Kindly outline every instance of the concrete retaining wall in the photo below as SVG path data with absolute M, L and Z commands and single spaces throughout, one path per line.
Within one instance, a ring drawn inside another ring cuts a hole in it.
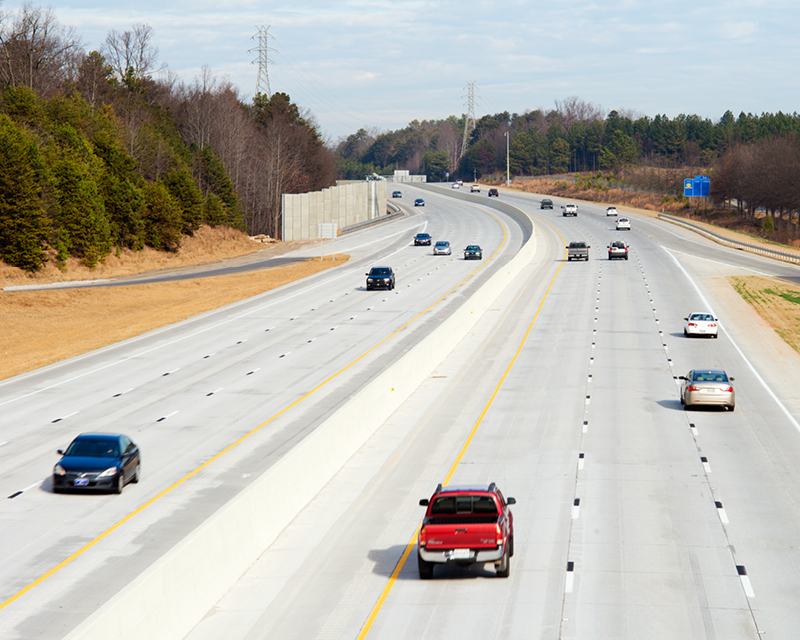
M 528 222 L 532 232 L 518 254 L 433 331 L 392 366 L 359 391 L 354 397 L 248 487 L 216 513 L 66 637 L 70 640 L 140 640 L 144 638 L 183 638 L 203 617 L 346 462 L 413 392 L 471 329 L 500 293 L 535 256 L 536 238 L 529 218 L 516 209 L 517 218 Z M 269 510 L 261 508 L 266 502 L 272 505 Z
M 339 181 L 336 186 L 317 191 L 300 194 L 282 194 L 282 239 L 286 241 L 305 239 L 316 239 L 321 237 L 319 225 L 324 223 L 335 224 L 337 229 L 373 219 L 386 214 L 386 189 L 385 182 L 380 180 L 368 181 Z

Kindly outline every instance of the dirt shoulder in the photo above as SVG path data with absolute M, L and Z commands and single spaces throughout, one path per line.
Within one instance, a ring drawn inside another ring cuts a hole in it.
M 0 292 L 0 380 L 84 353 L 261 293 L 347 262 L 348 256 L 336 254 L 335 259 L 315 260 L 239 274 L 123 287 L 83 288 L 53 290 Z M 38 284 L 125 276 L 163 269 L 191 269 L 198 265 L 273 257 L 305 246 L 297 243 L 283 243 L 266 248 L 239 233 L 229 234 L 229 230 L 205 230 L 198 238 L 190 239 L 179 254 L 164 256 L 154 252 L 138 252 L 132 255 L 111 256 L 94 271 L 81 266 L 61 272 L 53 267 L 47 272 L 30 276 L 9 267 L 0 267 L 0 286 Z

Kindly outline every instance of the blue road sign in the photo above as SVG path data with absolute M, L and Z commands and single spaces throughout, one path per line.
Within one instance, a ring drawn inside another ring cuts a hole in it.
M 708 176 L 698 175 L 691 179 L 684 179 L 684 197 L 708 197 L 710 190 L 710 180 Z

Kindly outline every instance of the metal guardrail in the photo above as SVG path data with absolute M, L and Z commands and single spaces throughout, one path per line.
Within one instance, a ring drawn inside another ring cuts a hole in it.
M 392 209 L 392 213 L 388 213 L 384 215 L 365 221 L 344 227 L 340 228 L 340 233 L 344 234 L 350 232 L 394 219 L 403 215 L 404 215 L 400 208 L 392 203 L 387 203 L 387 207 Z
M 658 218 L 663 219 L 671 223 L 690 229 L 703 235 L 719 243 L 736 249 L 748 251 L 769 257 L 789 262 L 796 264 L 800 264 L 800 256 L 767 248 L 757 245 L 731 240 L 695 224 L 664 214 L 659 213 Z

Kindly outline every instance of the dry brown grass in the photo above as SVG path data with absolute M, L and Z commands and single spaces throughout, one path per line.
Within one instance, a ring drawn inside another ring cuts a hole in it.
M 63 282 L 105 278 L 138 274 L 147 271 L 198 265 L 261 251 L 268 247 L 269 255 L 278 255 L 284 247 L 288 250 L 294 247 L 289 243 L 279 243 L 275 245 L 266 245 L 252 241 L 245 233 L 229 228 L 203 226 L 191 237 L 185 237 L 178 253 L 166 253 L 147 248 L 141 251 L 122 250 L 119 255 L 111 254 L 94 268 L 90 269 L 74 258 L 68 259 L 65 270 L 60 270 L 50 261 L 43 269 L 33 275 L 0 262 L 0 287 L 12 285 L 38 284 L 52 282 Z
M 727 279 L 734 288 L 778 334 L 782 339 L 796 351 L 800 353 L 800 286 L 793 285 L 757 276 L 732 276 Z
M 336 254 L 335 259 L 315 260 L 247 273 L 180 281 L 119 287 L 0 292 L 0 380 L 143 333 L 272 289 L 344 263 L 350 256 Z M 202 232 L 185 244 L 180 254 L 166 257 L 138 251 L 126 264 L 124 258 L 113 258 L 122 262 L 116 267 L 110 258 L 104 266 L 92 271 L 82 268 L 93 278 L 132 274 L 158 268 L 194 265 L 236 256 L 264 248 L 244 236 Z M 42 274 L 32 277 L 22 276 L 7 268 L 0 269 L 3 285 L 43 283 L 53 280 Z M 60 281 L 83 279 L 71 271 Z M 276 255 L 294 247 L 287 245 L 268 255 Z

